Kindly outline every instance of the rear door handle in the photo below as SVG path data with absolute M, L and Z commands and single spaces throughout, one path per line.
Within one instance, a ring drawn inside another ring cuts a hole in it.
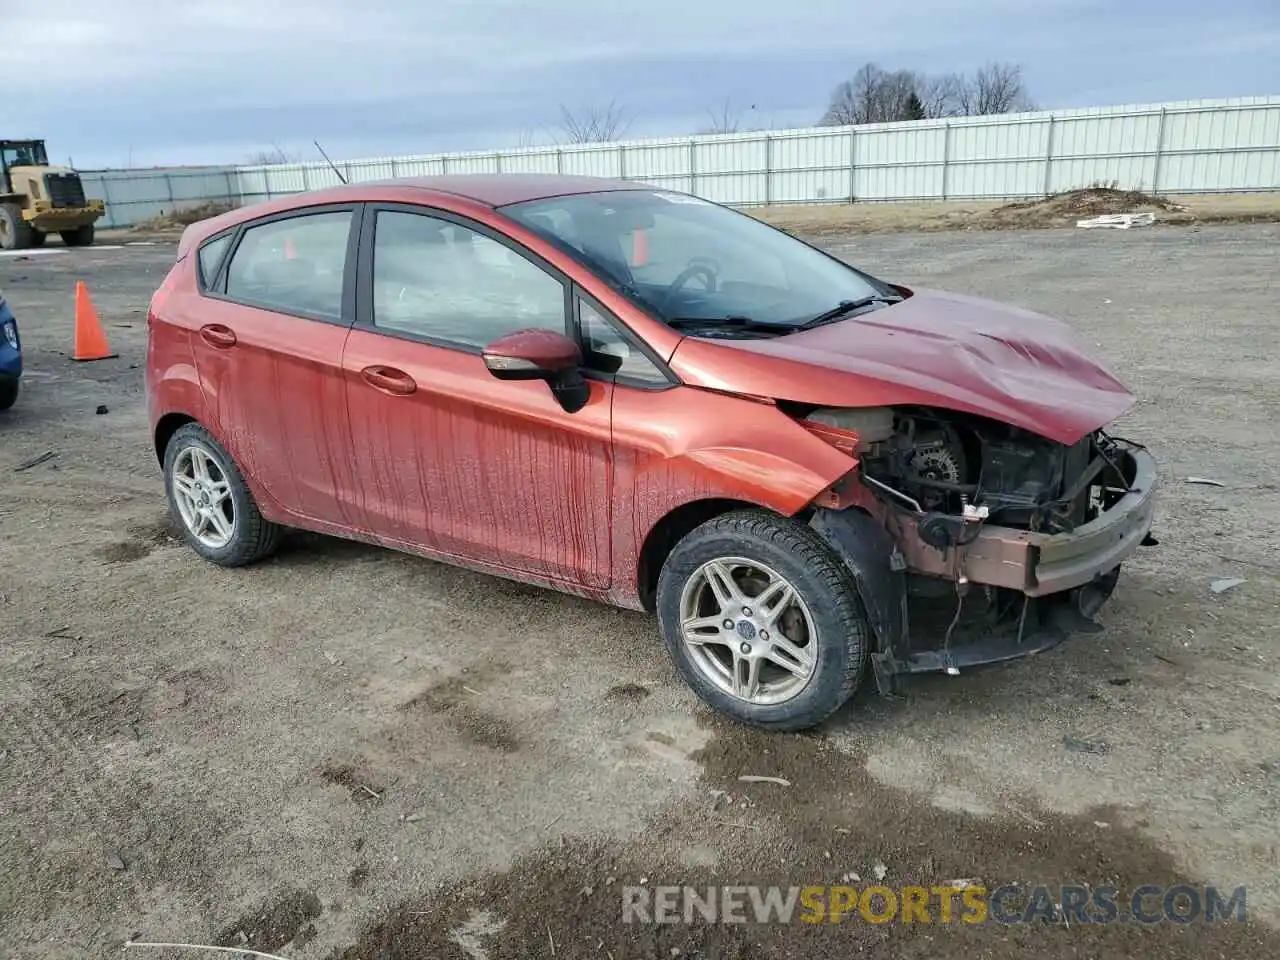
M 200 336 L 205 342 L 214 347 L 224 349 L 234 346 L 237 341 L 235 333 L 228 327 L 218 324 L 209 324 L 200 328 Z
M 395 395 L 405 396 L 413 394 L 416 390 L 416 382 L 406 373 L 396 368 L 380 365 L 374 365 L 364 368 L 361 372 L 362 376 L 370 385 L 383 392 Z

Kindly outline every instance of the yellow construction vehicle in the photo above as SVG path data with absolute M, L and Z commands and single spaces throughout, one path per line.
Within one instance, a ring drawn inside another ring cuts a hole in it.
M 0 140 L 0 249 L 9 250 L 40 246 L 50 232 L 58 232 L 67 246 L 85 246 L 93 244 L 95 223 L 106 211 L 101 199 L 86 199 L 79 174 L 67 167 L 50 166 L 43 140 Z

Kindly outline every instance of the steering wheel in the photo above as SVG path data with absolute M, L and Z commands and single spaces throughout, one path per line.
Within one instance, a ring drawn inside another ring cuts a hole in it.
M 691 259 L 686 267 L 673 280 L 663 295 L 663 304 L 664 310 L 674 296 L 695 277 L 702 277 L 706 293 L 716 293 L 719 264 L 711 258 L 698 256 Z

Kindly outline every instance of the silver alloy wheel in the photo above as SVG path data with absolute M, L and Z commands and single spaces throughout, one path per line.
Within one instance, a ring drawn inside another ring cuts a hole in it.
M 203 448 L 193 445 L 182 450 L 174 460 L 171 477 L 175 503 L 186 527 L 201 544 L 212 549 L 221 549 L 230 542 L 235 532 L 236 516 L 230 483 L 215 460 Z
M 757 561 L 736 557 L 724 557 L 704 563 L 687 579 L 680 599 L 681 638 L 700 673 L 725 693 L 755 705 L 771 705 L 786 702 L 800 693 L 811 680 L 817 663 L 819 637 L 808 608 L 791 583 L 775 571 Z

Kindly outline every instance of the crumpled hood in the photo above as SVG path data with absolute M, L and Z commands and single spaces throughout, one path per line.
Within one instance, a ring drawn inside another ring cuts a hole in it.
M 685 350 L 693 341 L 683 340 L 671 359 L 676 372 L 684 377 L 686 369 L 696 378 L 707 369 L 706 343 L 790 362 L 774 365 L 751 362 L 743 384 L 714 362 L 719 382 L 703 384 L 799 402 L 836 406 L 919 404 L 972 412 L 1026 429 L 1067 445 L 1116 419 L 1133 406 L 1137 398 L 1090 352 L 1085 342 L 1064 323 L 1035 312 L 974 297 L 938 291 L 917 290 L 903 302 L 814 329 L 771 339 L 696 341 L 698 348 Z M 784 368 L 789 371 L 783 382 L 773 383 Z

